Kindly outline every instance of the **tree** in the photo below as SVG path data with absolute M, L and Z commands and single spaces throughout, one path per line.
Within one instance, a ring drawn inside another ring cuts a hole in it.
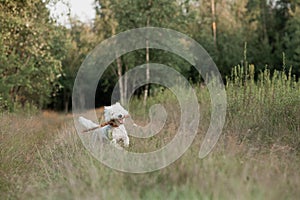
M 20 104 L 23 106 L 27 103 L 33 104 L 41 108 L 49 102 L 51 95 L 55 93 L 58 85 L 58 78 L 62 75 L 61 66 L 61 60 L 66 53 L 61 38 L 63 38 L 63 34 L 58 27 L 56 27 L 49 17 L 49 12 L 46 6 L 46 1 L 32 0 L 16 1 L 4 0 L 0 2 L 0 22 L 1 26 L 0 33 L 1 54 L 0 59 L 0 89 L 1 107 L 12 110 L 15 104 Z
M 163 0 L 150 0 L 146 1 L 138 0 L 134 1 L 130 0 L 100 0 L 96 2 L 98 2 L 100 6 L 100 11 L 97 12 L 99 16 L 98 24 L 102 24 L 102 26 L 96 25 L 99 30 L 102 27 L 108 27 L 109 30 L 116 30 L 116 33 L 131 29 L 142 27 L 152 26 L 178 29 L 180 27 L 180 23 L 178 23 L 183 17 L 181 8 L 179 4 L 175 1 Z M 144 56 L 143 60 L 149 63 L 151 59 L 151 57 L 154 53 L 148 47 L 144 52 L 138 51 L 130 56 L 122 56 L 121 58 L 117 58 L 117 73 L 120 78 L 123 75 L 126 69 L 129 69 L 129 66 L 135 66 L 135 64 L 142 61 L 134 61 L 131 59 L 134 54 L 138 60 L 139 59 Z M 126 95 L 126 84 L 119 82 L 120 87 L 121 101 Z M 147 84 L 144 91 L 144 101 L 145 103 L 149 92 L 148 85 Z M 149 68 L 147 66 L 146 72 L 148 81 L 150 77 Z M 115 33 L 114 31 L 111 31 L 111 35 Z M 149 44 L 145 44 L 146 48 Z M 123 81 L 126 82 L 126 77 Z
M 291 6 L 289 12 L 291 17 L 288 19 L 287 24 L 285 31 L 284 44 L 284 48 L 286 53 L 286 57 L 288 66 L 292 66 L 293 68 L 293 73 L 297 74 L 298 78 L 300 75 L 300 1 L 295 1 Z

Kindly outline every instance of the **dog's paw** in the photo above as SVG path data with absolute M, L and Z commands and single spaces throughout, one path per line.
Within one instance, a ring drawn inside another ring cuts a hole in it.
M 129 147 L 129 140 L 125 140 L 124 142 L 124 146 L 127 147 Z
M 117 143 L 117 141 L 113 139 L 110 143 L 111 145 L 120 150 L 123 150 L 123 147 Z
M 120 150 L 124 150 L 122 146 L 118 144 L 114 144 L 114 147 Z

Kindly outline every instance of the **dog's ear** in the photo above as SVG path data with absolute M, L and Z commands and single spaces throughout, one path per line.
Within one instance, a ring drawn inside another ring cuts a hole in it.
M 105 106 L 104 109 L 104 117 L 106 122 L 110 121 L 112 116 L 111 107 L 112 106 Z

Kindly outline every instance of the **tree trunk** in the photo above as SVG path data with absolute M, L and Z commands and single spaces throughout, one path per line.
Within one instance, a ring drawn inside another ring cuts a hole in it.
M 149 62 L 149 41 L 147 38 L 146 43 L 146 82 L 148 83 L 150 79 L 150 75 Z M 145 107 L 146 105 L 148 96 L 149 88 L 149 84 L 147 84 L 145 85 L 144 96 L 144 101 L 143 103 Z
M 146 83 L 149 83 L 150 77 L 149 60 L 150 60 L 149 55 L 149 41 L 147 37 L 146 42 Z M 146 84 L 144 92 L 144 98 L 143 105 L 146 106 L 149 90 L 149 84 Z M 146 26 L 149 27 L 150 23 L 150 15 L 148 15 L 147 18 Z M 152 0 L 149 0 L 148 5 L 151 6 L 152 2 Z
M 261 6 L 260 4 L 261 10 L 262 23 L 263 35 L 263 39 L 267 41 L 268 43 L 268 39 L 267 26 L 266 11 L 266 3 L 265 1 L 261 1 Z
M 120 98 L 120 102 L 123 106 L 124 104 L 124 90 L 123 86 L 122 71 L 122 62 L 120 56 L 119 58 L 117 54 L 117 70 L 119 86 Z
M 66 115 L 69 111 L 68 106 L 69 108 L 69 100 L 66 100 L 65 103 L 64 107 L 65 105 L 65 113 Z
M 118 54 L 117 52 L 116 54 L 117 70 L 118 79 L 119 85 L 120 101 L 121 104 L 124 105 L 124 98 L 125 100 L 124 91 L 124 86 L 122 76 L 122 71 L 123 73 L 122 66 L 122 62 L 121 58 Z M 117 22 L 113 20 L 110 25 L 111 27 L 112 34 L 113 36 L 116 35 L 116 30 Z
M 211 0 L 211 4 L 212 20 L 212 28 L 214 43 L 215 47 L 217 47 L 217 29 L 216 18 L 215 5 L 215 1 L 213 0 Z
M 85 106 L 86 106 L 85 103 L 86 105 L 85 96 L 84 95 L 80 95 L 80 94 L 84 94 L 84 91 L 82 91 L 82 87 L 79 92 L 80 93 L 75 95 L 79 96 L 79 100 L 78 98 L 79 102 L 79 106 L 80 104 L 83 109 L 83 111 L 87 109 Z
M 126 73 L 128 70 L 128 65 L 125 65 L 125 71 L 126 69 L 124 76 L 124 97 L 123 101 L 125 101 L 126 98 L 127 100 L 128 93 L 127 95 L 128 91 L 128 80 L 127 73 Z
M 69 111 L 69 102 L 70 94 L 67 90 L 66 92 L 66 88 L 64 91 L 64 110 L 66 115 Z

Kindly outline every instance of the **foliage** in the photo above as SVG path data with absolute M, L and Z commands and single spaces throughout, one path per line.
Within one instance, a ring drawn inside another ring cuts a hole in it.
M 88 53 L 93 49 L 95 44 L 97 44 L 99 39 L 96 37 L 96 33 L 93 31 L 91 26 L 83 23 L 75 19 L 71 19 L 71 29 L 64 29 L 65 36 L 63 38 L 65 41 L 65 48 L 67 52 L 61 61 L 62 67 L 62 76 L 58 80 L 59 84 L 62 86 L 55 94 L 52 99 L 52 103 L 51 107 L 57 110 L 65 110 L 67 113 L 71 107 L 71 98 L 73 86 L 76 76 L 78 70 Z
M 255 81 L 259 73 L 267 66 L 271 73 L 275 70 L 281 70 L 283 64 L 287 68 L 292 67 L 292 73 L 296 75 L 296 79 L 300 77 L 299 22 L 300 1 L 296 0 L 278 0 L 274 1 L 262 0 L 203 1 L 187 0 L 183 1 L 153 0 L 144 1 L 118 0 L 95 0 L 96 17 L 94 21 L 89 24 L 85 24 L 71 17 L 68 28 L 55 24 L 46 6 L 57 1 L 55 0 L 35 0 L 15 1 L 1 0 L 0 8 L 0 110 L 13 110 L 18 107 L 23 107 L 27 104 L 40 108 L 52 108 L 68 112 L 71 107 L 71 93 L 76 73 L 82 62 L 89 52 L 100 42 L 120 32 L 131 29 L 148 26 L 154 26 L 174 29 L 192 37 L 208 51 L 218 67 L 223 77 L 230 76 L 232 66 L 240 65 L 245 66 L 247 61 L 255 64 Z M 193 67 L 177 56 L 167 52 L 150 49 L 149 54 L 149 62 L 155 62 L 168 65 L 176 69 L 189 80 L 198 84 L 202 80 Z M 113 89 L 118 78 L 118 66 L 116 61 L 103 75 L 103 82 L 99 83 L 96 96 L 98 100 L 97 106 L 109 103 L 110 99 L 106 98 Z M 120 60 L 122 74 L 136 66 L 147 62 L 145 48 L 122 56 Z M 217 37 L 215 43 L 212 31 L 212 21 L 216 19 Z M 211 5 L 215 1 L 215 16 L 212 16 Z M 247 44 L 246 60 L 243 50 Z M 139 90 L 136 94 L 140 95 L 143 91 Z M 152 86 L 152 90 L 157 90 L 156 86 Z
M 255 81 L 255 68 L 253 64 L 245 67 L 239 66 L 233 68 L 231 76 L 227 76 L 227 86 L 226 84 L 229 106 L 228 120 L 229 126 L 237 127 L 241 140 L 258 140 L 264 143 L 270 143 L 279 142 L 285 144 L 287 143 L 295 148 L 299 148 L 300 144 L 299 136 L 300 120 L 299 116 L 300 108 L 300 86 L 296 79 L 295 75 L 292 75 L 291 70 L 287 71 L 274 71 L 273 73 L 267 68 L 260 72 Z
M 46 3 L 38 0 L 14 1 L 9 1 L 5 0 L 0 2 L 0 22 L 1 26 L 0 35 L 0 71 L 1 80 L 0 84 L 1 96 L 1 107 L 12 110 L 15 104 L 25 105 L 25 103 L 33 104 L 41 108 L 48 103 L 51 96 L 58 84 L 57 80 L 61 74 L 61 61 L 66 54 L 64 47 L 63 32 L 60 28 L 55 26 L 49 18 L 49 12 L 46 7 Z
M 143 27 L 158 27 L 178 29 L 184 30 L 186 18 L 188 15 L 184 16 L 181 9 L 182 7 L 178 2 L 165 0 L 161 1 L 155 0 L 144 1 L 140 0 L 135 1 L 125 0 L 99 0 L 98 3 L 97 14 L 95 24 L 96 32 L 101 33 L 106 36 L 110 36 L 123 31 Z M 114 79 L 119 78 L 116 75 L 120 76 L 135 66 L 149 62 L 154 62 L 163 63 L 171 60 L 175 57 L 170 54 L 163 57 L 160 55 L 167 53 L 150 49 L 150 51 L 141 50 L 119 57 L 119 66 L 117 62 L 110 66 L 114 73 L 110 73 L 110 76 L 105 76 L 108 74 L 105 74 L 103 80 L 111 80 L 113 75 Z M 174 62 L 178 70 L 189 68 L 190 66 L 185 67 L 184 62 Z M 106 81 L 99 83 L 99 88 L 112 88 L 112 82 L 110 81 L 109 85 L 105 85 Z M 123 93 L 120 88 L 121 101 L 128 94 L 123 94 L 126 90 L 125 88 Z M 181 60 L 177 58 L 175 61 L 181 61 Z
M 288 21 L 286 27 L 285 26 L 284 44 L 283 44 L 286 49 L 287 61 L 288 66 L 293 66 L 293 73 L 300 75 L 300 45 L 300 1 L 298 1 L 298 3 L 294 5 L 294 8 L 290 10 L 290 15 L 292 16 Z

